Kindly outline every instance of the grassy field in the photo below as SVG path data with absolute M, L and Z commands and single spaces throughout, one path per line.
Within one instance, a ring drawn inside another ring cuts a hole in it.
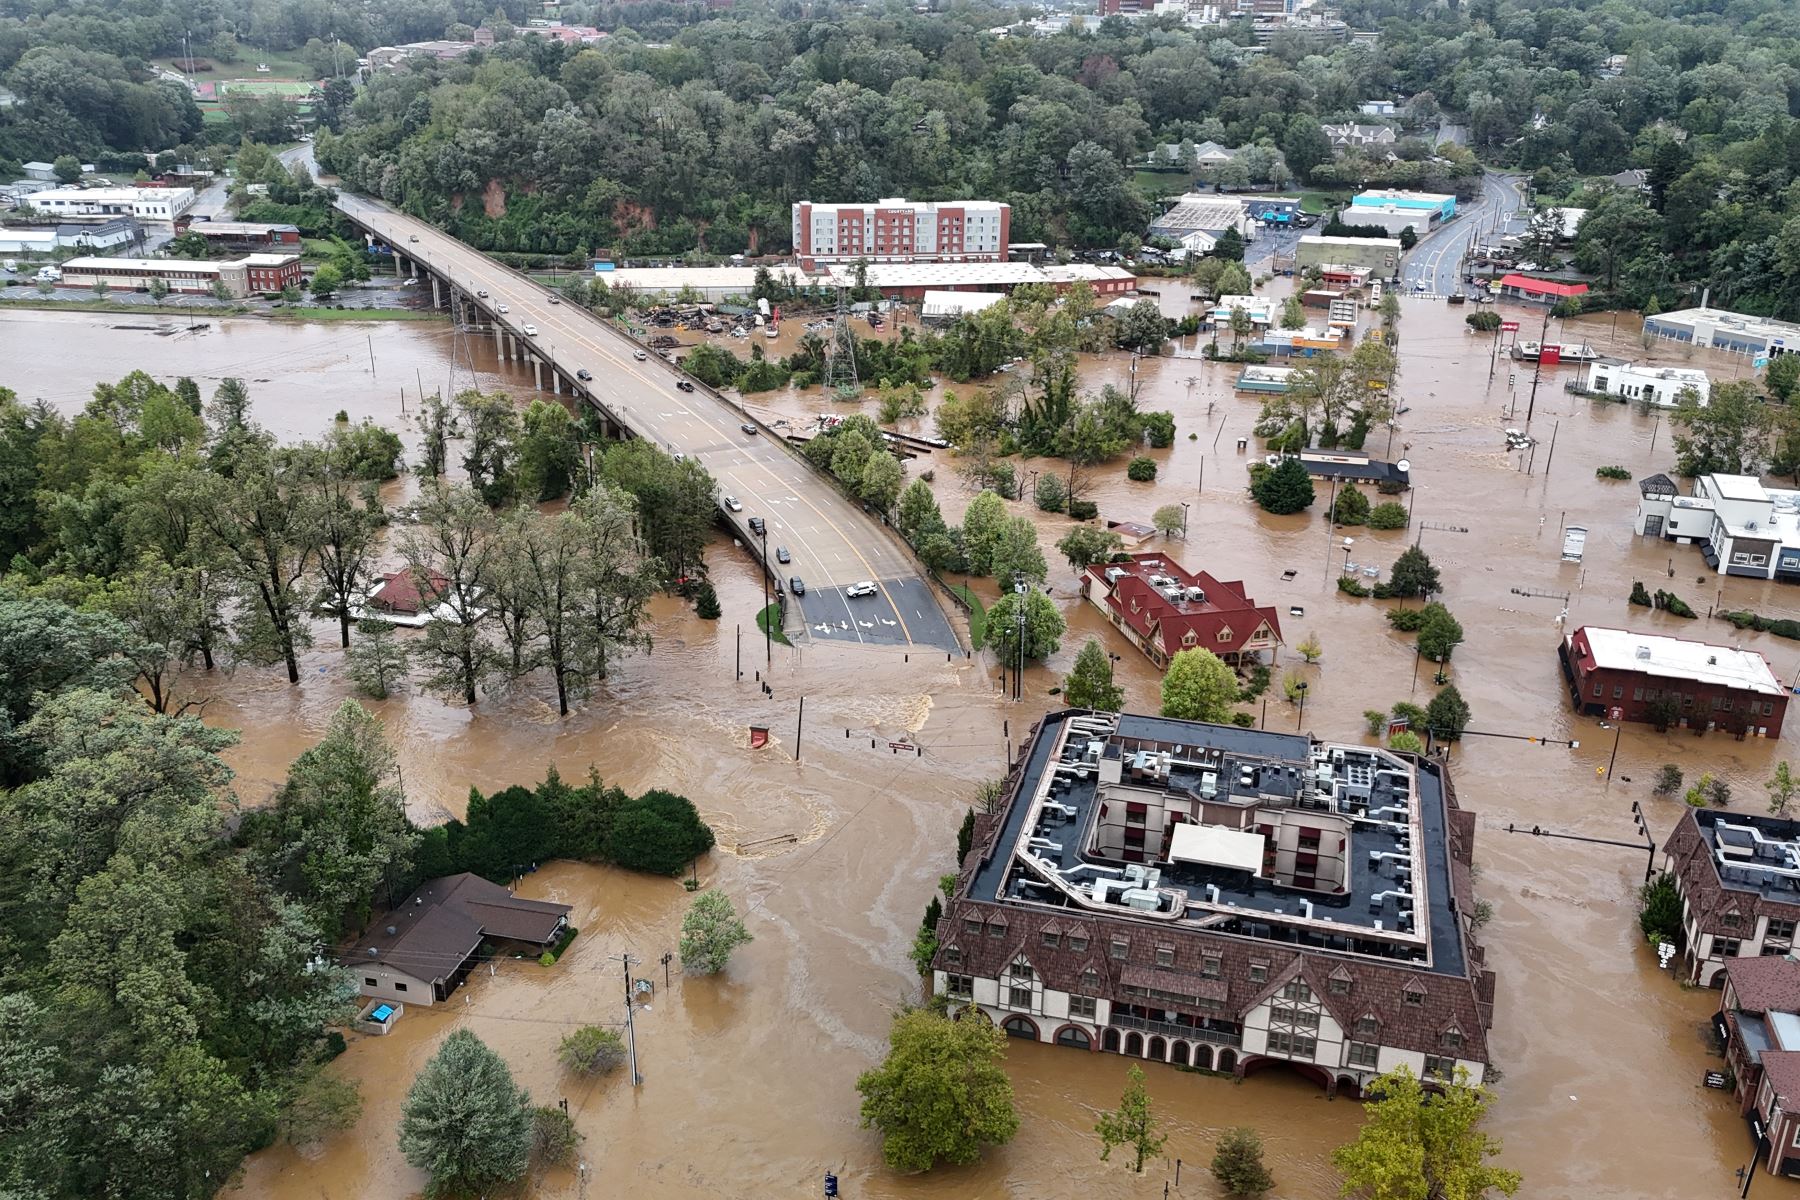
M 985 644 L 986 618 L 985 606 L 979 596 L 966 584 L 949 584 L 950 590 L 957 594 L 969 607 L 971 650 L 980 651 Z
M 262 80 L 312 80 L 312 73 L 297 51 L 275 51 L 240 45 L 240 57 L 236 63 L 226 64 L 211 56 L 203 45 L 193 45 L 195 57 L 211 62 L 214 68 L 210 71 L 197 73 L 195 78 L 201 82 L 239 79 Z M 155 65 L 174 70 L 174 56 L 152 60 Z M 255 70 L 259 64 L 266 64 L 272 69 L 268 75 L 261 75 Z
M 773 640 L 784 645 L 793 645 L 779 625 L 780 605 L 772 604 L 757 614 L 756 623 L 759 630 L 766 631 Z
M 1313 214 L 1321 214 L 1344 203 L 1348 198 L 1348 194 L 1321 191 L 1305 190 L 1299 193 L 1302 200 L 1303 211 Z
M 131 303 L 100 299 L 70 300 L 52 300 L 40 296 L 24 297 L 15 295 L 17 288 L 0 302 L 0 307 L 14 307 L 60 311 L 74 311 L 153 315 L 178 315 L 212 317 L 243 314 L 246 310 L 235 304 L 223 304 L 180 306 Z

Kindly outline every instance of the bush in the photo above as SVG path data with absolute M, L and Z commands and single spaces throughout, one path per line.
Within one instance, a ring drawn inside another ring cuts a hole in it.
M 1684 779 L 1683 771 L 1676 764 L 1663 764 L 1659 769 L 1653 788 L 1653 794 L 1662 797 L 1671 797 L 1680 790 Z
M 1068 495 L 1066 485 L 1062 477 L 1055 473 L 1046 473 L 1039 476 L 1035 490 L 1035 499 L 1038 510 L 1060 514 L 1066 510 L 1068 503 Z
M 544 1166 L 564 1165 L 572 1156 L 584 1137 L 575 1127 L 571 1116 L 558 1106 L 541 1106 L 533 1109 L 532 1130 L 532 1151 L 535 1161 Z
M 1172 413 L 1165 411 L 1157 411 L 1140 414 L 1140 422 L 1152 448 L 1166 448 L 1172 445 L 1176 430 L 1176 424 Z
M 1629 604 L 1648 608 L 1653 606 L 1652 597 L 1641 581 L 1634 581 L 1629 599 Z M 1730 619 L 1730 614 L 1727 614 L 1727 619 Z
M 1332 519 L 1335 523 L 1345 525 L 1359 525 L 1365 522 L 1370 513 L 1371 506 L 1366 496 L 1353 485 L 1346 485 L 1338 494 L 1332 510 Z
M 607 859 L 621 867 L 672 876 L 682 871 L 688 863 L 713 847 L 716 839 L 689 799 L 660 789 L 653 789 L 620 805 L 606 843 Z
M 563 1067 L 578 1074 L 589 1075 L 605 1073 L 615 1069 L 625 1061 L 626 1052 L 621 1036 L 614 1030 L 599 1026 L 585 1026 L 564 1037 L 557 1047 L 557 1059 Z
M 1373 594 L 1370 589 L 1351 576 L 1342 574 L 1337 580 L 1338 592 L 1363 599 Z
M 1750 628 L 1784 638 L 1800 640 L 1800 621 L 1789 619 L 1776 619 L 1766 618 L 1745 609 L 1718 614 L 1740 629 Z
M 1099 509 L 1097 503 L 1084 500 L 1069 500 L 1068 505 L 1068 513 L 1073 519 L 1083 521 L 1097 518 Z
M 1694 619 L 1697 615 L 1694 610 L 1678 597 L 1672 593 L 1659 589 L 1653 596 L 1654 607 L 1679 617 Z
M 1397 752 L 1420 754 L 1424 753 L 1425 745 L 1423 739 L 1409 729 L 1397 731 L 1388 738 L 1388 748 Z
M 1235 726 L 1242 728 L 1252 728 L 1256 723 L 1256 719 L 1252 714 L 1244 712 L 1233 712 L 1230 722 Z
M 1631 479 L 1631 474 L 1625 467 L 1614 465 L 1596 467 L 1596 477 L 1609 480 L 1627 480 Z
M 1424 728 L 1427 722 L 1427 712 L 1425 708 L 1407 701 L 1397 701 L 1392 705 L 1390 710 L 1393 718 L 1406 720 L 1409 726 L 1415 729 Z
M 716 620 L 721 617 L 722 611 L 714 586 L 709 582 L 705 582 L 698 588 L 695 599 L 695 611 L 697 616 L 706 620 Z
M 1460 739 L 1470 720 L 1471 709 L 1454 684 L 1446 687 L 1435 696 L 1427 707 L 1427 726 L 1438 740 L 1451 741 Z
M 1129 461 L 1127 468 L 1127 475 L 1130 480 L 1137 482 L 1151 482 L 1156 478 L 1157 466 L 1154 460 L 1146 456 L 1138 456 Z
M 546 949 L 539 957 L 538 961 L 540 966 L 547 967 L 553 966 L 557 960 L 555 955 Z
M 1491 310 L 1483 310 L 1469 314 L 1465 319 L 1466 324 L 1473 329 L 1483 332 L 1492 332 L 1498 330 L 1502 322 L 1500 314 Z
M 1313 480 L 1298 458 L 1289 457 L 1257 479 L 1253 471 L 1252 495 L 1264 510 L 1277 515 L 1296 513 L 1310 506 L 1316 500 Z
M 1653 944 L 1664 941 L 1680 946 L 1682 926 L 1682 902 L 1672 875 L 1665 871 L 1654 880 L 1643 885 L 1639 891 L 1639 925 L 1647 940 Z
M 1380 710 L 1364 710 L 1363 714 L 1368 734 L 1373 735 L 1378 735 L 1382 733 L 1388 722 L 1388 714 Z
M 1368 528 L 1376 530 L 1391 530 L 1405 527 L 1407 523 L 1407 513 L 1404 506 L 1395 501 L 1386 501 L 1371 508 L 1365 521 Z

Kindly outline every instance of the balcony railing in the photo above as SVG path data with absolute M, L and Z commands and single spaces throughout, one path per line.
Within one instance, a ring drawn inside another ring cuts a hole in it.
M 1241 1031 L 1228 1031 L 1194 1027 L 1180 1024 L 1137 1017 L 1126 1014 L 1113 1014 L 1110 1023 L 1115 1027 L 1142 1031 L 1192 1041 L 1197 1041 L 1236 1048 L 1241 1047 Z

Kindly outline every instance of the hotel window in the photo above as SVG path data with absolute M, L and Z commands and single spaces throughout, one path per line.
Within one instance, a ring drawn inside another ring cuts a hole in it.
M 1297 980 L 1284 985 L 1281 994 L 1284 999 L 1300 1002 L 1310 1002 L 1313 998 L 1313 994 L 1306 983 Z
M 1249 970 L 1249 977 L 1251 982 L 1258 983 L 1266 981 L 1267 975 L 1267 963 L 1251 963 Z
M 960 951 L 959 947 L 953 946 L 948 946 L 943 949 L 943 958 L 946 963 L 955 964 L 960 963 Z
M 1094 969 L 1090 968 L 1083 971 L 1081 978 L 1081 987 L 1090 992 L 1097 991 L 1099 987 L 1099 976 Z
M 1459 1030 L 1448 1030 L 1441 1035 L 1441 1044 L 1444 1049 L 1452 1051 L 1461 1050 L 1463 1041 L 1463 1037 Z
M 1368 1037 L 1376 1035 L 1379 1029 L 1379 1023 L 1376 1017 L 1370 1016 L 1363 1016 L 1358 1019 L 1355 1026 L 1355 1034 L 1360 1037 Z
M 1713 940 L 1713 955 L 1717 957 L 1735 957 L 1740 955 L 1741 947 L 1741 940 L 1734 938 L 1721 938 L 1715 936 Z
M 987 930 L 989 938 L 998 939 L 1004 937 L 1005 933 L 1005 926 L 1000 923 L 993 923 L 988 926 Z
M 1454 1077 L 1455 1061 L 1454 1057 L 1426 1055 L 1424 1059 L 1424 1076 L 1428 1079 L 1450 1080 Z
M 1041 938 L 1042 944 L 1046 947 L 1054 949 L 1059 948 L 1061 940 L 1060 934 L 1054 931 L 1047 930 L 1042 933 Z
M 1029 1010 L 1032 1005 L 1032 989 L 1028 987 L 1013 986 L 1008 989 L 1008 1002 L 1010 1007 Z
M 1174 966 L 1174 949 L 1170 946 L 1157 946 L 1155 952 L 1155 961 L 1157 966 L 1164 967 Z
M 1796 922 L 1792 920 L 1784 920 L 1770 919 L 1767 926 L 1766 938 L 1773 939 L 1791 941 L 1796 929 Z
M 1072 933 L 1068 939 L 1068 947 L 1071 951 L 1079 953 L 1085 952 L 1088 946 L 1088 938 L 1084 935 Z
M 971 918 L 965 918 L 963 924 L 965 932 L 978 935 L 982 932 L 982 923 L 979 919 Z
M 1068 1014 L 1072 1017 L 1091 1021 L 1097 1018 L 1097 1001 L 1094 997 L 1084 996 L 1071 996 Z
M 1341 996 L 1350 994 L 1352 982 L 1349 978 L 1335 978 L 1330 980 L 1330 986 L 1331 994 Z
M 1110 944 L 1110 957 L 1115 960 L 1124 960 L 1128 952 L 1128 941 L 1113 939 Z
M 1206 978 L 1219 978 L 1221 971 L 1221 959 L 1215 955 L 1208 955 L 1203 958 L 1201 975 Z
M 1316 1052 L 1316 1039 L 1312 1037 L 1276 1030 L 1269 1033 L 1267 1045 L 1269 1052 L 1281 1054 L 1295 1058 L 1313 1058 Z
M 1316 1029 L 1320 1022 L 1319 1014 L 1314 1011 L 1291 1008 L 1279 1004 L 1271 1007 L 1271 1020 L 1299 1027 Z
M 1422 990 L 1407 988 L 1403 993 L 1403 1003 L 1409 1007 L 1420 1007 L 1424 1004 L 1425 994 Z
M 1013 964 L 1010 969 L 1010 975 L 1015 979 L 1029 982 L 1035 979 L 1035 971 L 1029 963 L 1021 961 Z
M 1350 1042 L 1347 1051 L 1347 1064 L 1355 1067 L 1374 1068 L 1378 1065 L 1379 1055 L 1379 1046 L 1370 1043 Z
M 972 977 L 964 974 L 946 974 L 945 994 L 950 997 L 966 999 L 972 998 Z
M 1725 927 L 1735 929 L 1739 927 L 1741 923 L 1741 919 L 1740 914 L 1733 912 L 1724 914 L 1721 918 L 1722 923 Z

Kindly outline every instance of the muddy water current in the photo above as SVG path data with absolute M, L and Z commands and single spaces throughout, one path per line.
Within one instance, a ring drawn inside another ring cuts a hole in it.
M 560 863 L 527 877 L 522 893 L 571 903 L 581 934 L 556 968 L 509 961 L 479 972 L 443 1007 L 409 1010 L 387 1038 L 357 1036 L 335 1067 L 363 1088 L 359 1125 L 304 1154 L 277 1147 L 250 1160 L 238 1195 L 295 1199 L 415 1196 L 423 1184 L 394 1142 L 400 1106 L 413 1075 L 452 1028 L 471 1027 L 504 1056 L 538 1103 L 570 1102 L 588 1167 L 534 1178 L 529 1195 L 803 1196 L 834 1168 L 850 1197 L 1154 1197 L 1184 1160 L 1177 1196 L 1219 1195 L 1203 1168 L 1220 1128 L 1249 1123 L 1264 1133 L 1282 1198 L 1321 1200 L 1337 1193 L 1328 1153 L 1355 1133 L 1360 1108 L 1275 1069 L 1241 1083 L 1150 1066 L 1151 1095 L 1171 1126 L 1167 1154 L 1140 1177 L 1098 1159 L 1094 1112 L 1115 1103 L 1125 1072 L 1117 1058 L 1013 1042 L 1007 1059 L 1023 1120 L 1018 1138 L 970 1167 L 903 1179 L 882 1167 L 876 1137 L 858 1127 L 855 1077 L 881 1055 L 889 1012 L 918 993 L 904 954 L 937 875 L 951 870 L 955 827 L 973 784 L 1004 771 L 1008 739 L 1054 702 L 1053 688 L 1086 635 L 1109 636 L 1097 613 L 1074 602 L 1072 573 L 1053 551 L 1050 583 L 1071 624 L 1060 653 L 1027 676 L 1025 702 L 1001 700 L 993 662 L 822 643 L 765 649 L 751 621 L 762 587 L 748 561 L 721 540 L 708 556 L 726 616 L 708 624 L 670 600 L 655 606 L 653 651 L 633 657 L 569 719 L 558 720 L 547 682 L 527 677 L 467 709 L 413 694 L 374 704 L 399 746 L 409 806 L 421 821 L 462 812 L 468 790 L 594 770 L 631 790 L 664 785 L 694 798 L 720 837 L 698 874 L 737 900 L 755 937 L 719 979 L 664 977 L 687 898 L 679 883 Z M 1107 518 L 1144 521 L 1159 504 L 1189 502 L 1190 532 L 1166 549 L 1278 606 L 1289 645 L 1316 632 L 1325 654 L 1314 667 L 1282 654 L 1310 683 L 1304 715 L 1279 696 L 1252 711 L 1269 726 L 1356 740 L 1363 710 L 1432 694 L 1431 670 L 1382 619 L 1383 604 L 1336 593 L 1346 534 L 1354 562 L 1384 569 L 1414 536 L 1434 557 L 1467 638 L 1448 668 L 1483 731 L 1581 741 L 1578 750 L 1474 736 L 1454 749 L 1459 796 L 1480 813 L 1478 893 L 1495 911 L 1482 936 L 1499 983 L 1491 1050 L 1501 1075 L 1490 1125 L 1533 1198 L 1725 1197 L 1751 1143 L 1726 1094 L 1702 1088 L 1715 993 L 1680 990 L 1635 935 L 1633 892 L 1645 872 L 1642 852 L 1507 833 L 1508 823 L 1630 841 L 1630 802 L 1642 802 L 1659 837 L 1677 820 L 1681 802 L 1651 798 L 1648 781 L 1663 761 L 1727 778 L 1738 810 L 1761 810 L 1766 777 L 1793 746 L 1626 727 L 1608 782 L 1615 732 L 1571 713 L 1554 654 L 1565 593 L 1568 619 L 1728 641 L 1765 651 L 1784 680 L 1800 671 L 1800 646 L 1707 619 L 1715 604 L 1791 616 L 1796 592 L 1709 573 L 1696 550 L 1632 537 L 1635 486 L 1595 479 L 1594 467 L 1618 463 L 1640 478 L 1673 462 L 1667 421 L 1565 393 L 1572 365 L 1544 371 L 1531 420 L 1537 458 L 1507 453 L 1500 430 L 1525 424 L 1532 369 L 1501 360 L 1489 383 L 1489 339 L 1463 332 L 1462 309 L 1408 300 L 1401 324 L 1401 420 L 1393 450 L 1412 461 L 1417 522 L 1411 533 L 1329 529 L 1319 514 L 1270 518 L 1247 500 L 1245 437 L 1259 404 L 1231 391 L 1238 368 L 1169 357 L 1140 365 L 1141 404 L 1175 411 L 1180 429 L 1152 485 L 1127 482 L 1121 461 L 1098 472 L 1091 494 Z M 258 419 L 284 437 L 315 436 L 339 409 L 398 425 L 401 403 L 449 376 L 453 338 L 442 325 L 215 323 L 203 332 L 154 332 L 160 318 L 10 312 L 0 317 L 0 383 L 73 411 L 95 383 L 140 367 L 159 377 L 249 377 Z M 298 688 L 258 669 L 194 683 L 211 722 L 243 731 L 230 755 L 243 803 L 261 804 L 349 690 L 335 639 L 322 627 Z M 642 1088 L 618 1073 L 590 1085 L 560 1073 L 555 1042 L 574 1026 L 623 1020 L 622 953 L 656 989 L 637 1021 Z M 1689 622 L 1625 605 L 1632 580 L 1676 591 L 1703 616 Z M 1154 710 L 1158 677 L 1119 642 L 1130 706 Z M 529 395 L 529 377 L 472 343 L 482 385 Z M 1622 320 L 1612 352 L 1732 374 L 1731 361 L 1644 352 Z M 968 499 L 941 453 L 921 460 L 952 518 Z M 754 397 L 768 413 L 802 419 L 826 407 L 817 392 Z M 1589 526 L 1585 562 L 1560 564 L 1560 525 Z M 1084 384 L 1126 380 L 1124 358 L 1084 360 Z M 1562 334 L 1609 349 L 1611 318 L 1591 318 Z M 1032 512 L 1050 543 L 1068 522 Z M 769 726 L 770 746 L 749 750 L 749 725 Z M 1800 1194 L 1763 1176 L 1757 1194 Z

